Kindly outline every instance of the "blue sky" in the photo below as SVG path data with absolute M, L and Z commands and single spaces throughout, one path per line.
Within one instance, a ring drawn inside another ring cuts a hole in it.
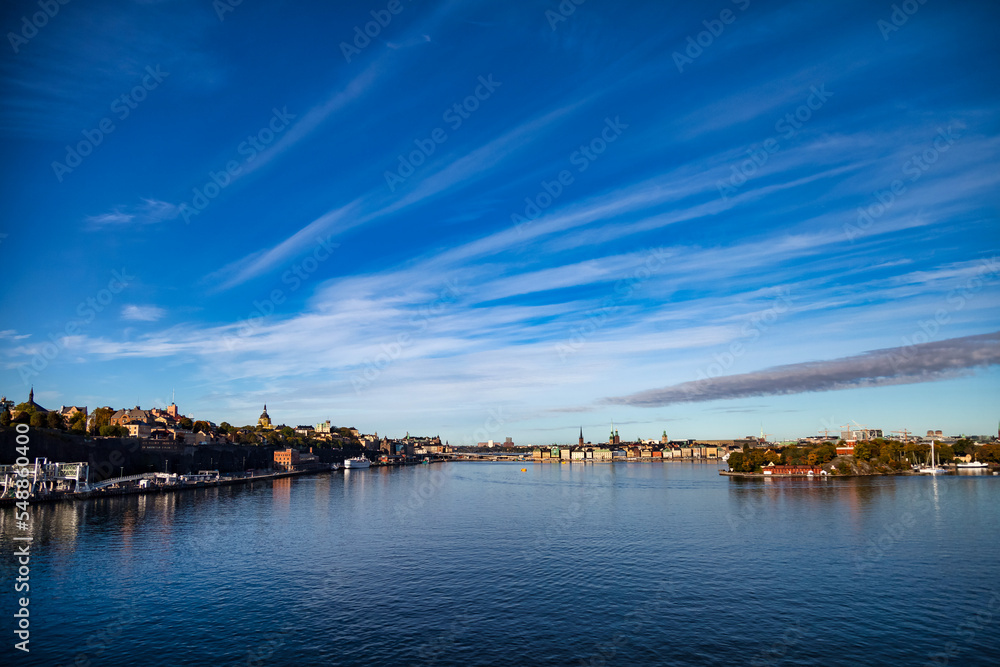
M 991 433 L 997 421 L 1000 279 L 998 217 L 1000 84 L 995 2 L 914 2 L 894 13 L 893 3 L 722 1 L 714 3 L 482 2 L 266 3 L 150 1 L 63 4 L 48 18 L 35 2 L 4 3 L 2 56 L 5 219 L 0 224 L 0 390 L 20 401 L 32 384 L 42 405 L 163 405 L 175 394 L 183 412 L 218 422 L 253 423 L 265 402 L 276 422 L 351 424 L 367 432 L 438 434 L 456 444 L 511 437 L 521 444 L 572 441 L 582 424 L 588 440 L 604 439 L 613 419 L 622 437 L 729 438 L 764 431 L 778 437 L 812 434 L 853 420 L 875 428 Z

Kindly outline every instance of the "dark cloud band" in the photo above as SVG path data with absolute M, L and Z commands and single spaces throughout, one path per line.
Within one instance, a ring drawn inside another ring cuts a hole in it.
M 729 399 L 790 394 L 929 382 L 955 377 L 974 368 L 1000 364 L 1000 332 L 871 351 L 858 355 L 831 360 L 782 365 L 750 373 L 697 380 L 624 396 L 605 399 L 606 403 L 651 407 Z

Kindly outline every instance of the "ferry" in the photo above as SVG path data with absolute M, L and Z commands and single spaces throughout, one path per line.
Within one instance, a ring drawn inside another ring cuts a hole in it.
M 970 462 L 968 463 L 958 463 L 957 466 L 958 469 L 988 469 L 989 465 L 985 462 Z
M 362 456 L 346 459 L 343 466 L 347 469 L 358 469 L 369 468 L 371 464 L 370 460 Z

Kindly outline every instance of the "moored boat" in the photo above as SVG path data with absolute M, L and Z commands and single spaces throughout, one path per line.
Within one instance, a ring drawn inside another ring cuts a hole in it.
M 362 456 L 360 456 L 344 460 L 344 467 L 348 469 L 358 469 L 369 468 L 371 464 L 370 460 Z
M 956 467 L 959 469 L 986 469 L 989 467 L 987 463 L 983 462 L 971 462 L 967 463 L 958 463 Z

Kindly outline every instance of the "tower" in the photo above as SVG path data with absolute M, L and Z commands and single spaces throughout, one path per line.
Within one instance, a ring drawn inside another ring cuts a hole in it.
M 264 429 L 270 430 L 272 427 L 271 421 L 266 409 L 266 405 L 265 403 L 263 411 L 258 421 L 258 425 Z
M 578 443 L 578 445 L 582 447 L 584 444 L 584 439 L 582 431 L 582 425 L 580 428 L 580 433 Z

